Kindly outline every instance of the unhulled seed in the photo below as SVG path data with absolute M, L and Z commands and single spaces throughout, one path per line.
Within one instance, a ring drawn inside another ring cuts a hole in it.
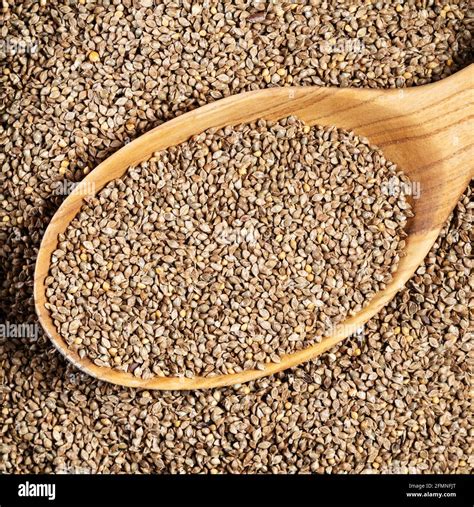
M 132 167 L 124 178 L 109 183 L 96 197 L 90 198 L 60 240 L 48 280 L 47 294 L 52 317 L 67 342 L 99 365 L 113 367 L 120 356 L 120 369 L 141 377 L 213 375 L 263 367 L 267 362 L 279 362 L 282 356 L 304 348 L 331 333 L 336 325 L 361 310 L 390 280 L 404 245 L 404 224 L 411 213 L 404 196 L 389 196 L 380 189 L 388 180 L 408 184 L 408 179 L 362 138 L 335 128 L 316 127 L 309 129 L 293 117 L 274 123 L 261 120 L 252 124 L 207 131 L 178 146 L 160 152 L 138 167 Z M 78 267 L 75 253 L 82 245 L 93 257 Z M 66 329 L 58 314 L 76 318 Z M 85 278 L 94 284 L 85 291 L 80 289 Z M 99 232 L 98 216 L 106 227 L 106 233 Z M 70 284 L 80 288 L 71 296 L 67 289 Z M 75 340 L 77 332 L 82 340 L 79 345 Z M 113 270 L 103 269 L 108 262 Z

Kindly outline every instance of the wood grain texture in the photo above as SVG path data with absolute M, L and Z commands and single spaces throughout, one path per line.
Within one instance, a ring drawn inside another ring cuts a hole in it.
M 199 389 L 240 383 L 277 372 L 316 357 L 355 331 L 387 304 L 413 274 L 431 248 L 447 218 L 474 174 L 474 89 L 474 64 L 441 82 L 420 87 L 400 90 L 344 89 L 312 87 L 273 88 L 245 93 L 217 101 L 178 117 L 150 131 L 119 150 L 102 163 L 83 180 L 65 200 L 54 216 L 44 235 L 38 255 L 34 280 L 35 305 L 41 324 L 57 349 L 81 370 L 102 380 L 126 386 L 150 389 Z M 420 185 L 420 199 L 411 199 L 415 215 L 407 225 L 408 235 L 405 252 L 391 283 L 371 301 L 364 310 L 338 327 L 339 332 L 304 350 L 285 356 L 281 362 L 268 364 L 265 370 L 250 370 L 235 374 L 210 377 L 140 379 L 129 374 L 98 366 L 69 349 L 63 338 L 58 334 L 45 305 L 45 279 L 48 275 L 52 252 L 56 249 L 58 237 L 80 210 L 84 197 L 97 193 L 106 183 L 123 175 L 129 167 L 149 158 L 153 152 L 175 145 L 209 128 L 237 124 L 261 118 L 275 120 L 294 114 L 308 124 L 331 125 L 350 130 L 369 139 L 370 143 L 380 147 L 388 159 L 396 163 L 412 180 Z

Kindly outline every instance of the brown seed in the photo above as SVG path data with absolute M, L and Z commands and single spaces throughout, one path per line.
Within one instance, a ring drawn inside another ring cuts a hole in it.
M 383 193 L 377 185 L 388 178 L 409 181 L 364 140 L 334 128 L 313 127 L 309 132 L 305 125 L 291 117 L 275 123 L 265 121 L 205 132 L 174 148 L 156 153 L 136 171 L 133 167 L 125 178 L 109 183 L 69 226 L 61 255 L 56 254 L 48 284 L 54 294 L 53 311 L 79 313 L 82 329 L 103 329 L 103 336 L 110 339 L 98 349 L 94 341 L 83 341 L 79 348 L 94 361 L 113 366 L 118 355 L 121 368 L 145 378 L 154 375 L 154 366 L 159 363 L 162 374 L 174 376 L 214 375 L 261 367 L 268 362 L 279 362 L 283 356 L 322 340 L 323 336 L 352 312 L 357 312 L 389 281 L 403 244 L 403 227 L 410 212 L 403 196 L 396 200 Z M 311 180 L 320 193 L 329 193 L 331 206 L 322 213 L 320 201 L 310 201 L 303 185 L 323 169 L 329 175 Z M 253 157 L 272 157 L 273 165 L 249 166 L 246 177 L 249 184 L 242 187 L 239 172 L 242 162 Z M 121 325 L 136 329 L 125 337 L 115 333 L 117 315 L 130 297 L 135 301 L 120 318 Z M 181 181 L 181 192 L 172 194 L 160 183 L 170 176 Z M 116 223 L 135 240 L 133 248 L 123 249 Z M 70 308 L 59 288 L 65 286 L 67 280 L 79 289 L 68 293 L 74 303 Z M 85 253 L 78 270 L 75 257 L 65 254 L 82 247 L 92 254 L 92 260 Z M 236 147 L 222 141 L 238 134 L 247 140 L 247 146 Z M 202 167 L 200 183 L 187 176 L 193 162 Z M 340 162 L 358 156 L 360 166 L 340 171 Z M 114 303 L 96 297 L 93 281 L 97 281 Z M 104 268 L 105 262 L 121 271 L 112 278 L 113 292 Z M 306 174 L 287 166 L 287 160 L 309 165 Z M 312 232 L 325 225 L 327 243 L 321 248 L 321 239 Z M 139 242 L 134 227 L 138 216 L 145 218 Z M 317 295 L 325 303 L 311 306 L 311 316 L 306 302 Z M 293 224 L 294 235 L 287 241 L 280 231 Z M 367 215 L 365 203 L 369 198 L 376 212 Z M 145 199 L 154 220 L 142 212 Z M 221 160 L 221 165 L 206 165 L 206 160 Z M 155 229 L 161 240 L 148 240 Z M 162 212 L 171 209 L 174 204 L 180 213 Z M 63 333 L 62 321 L 57 319 L 58 331 Z M 343 206 L 338 206 L 342 196 L 348 195 Z M 168 160 L 165 174 L 160 161 Z M 248 352 L 248 341 L 252 339 L 252 351 Z M 272 171 L 281 171 L 275 181 Z M 89 278 L 83 290 L 81 280 Z M 344 286 L 343 301 L 338 295 Z M 330 135 L 334 146 L 326 141 Z M 366 192 L 360 199 L 357 192 Z M 157 311 L 159 304 L 166 311 Z

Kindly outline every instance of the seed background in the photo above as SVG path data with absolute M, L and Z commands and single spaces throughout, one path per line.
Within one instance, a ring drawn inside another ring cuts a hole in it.
M 386 88 L 419 85 L 443 78 L 472 61 L 473 14 L 465 1 L 347 2 L 207 2 L 97 1 L 5 2 L 1 16 L 0 84 L 0 322 L 36 323 L 32 294 L 35 257 L 43 231 L 65 195 L 59 195 L 65 181 L 78 181 L 113 151 L 154 126 L 205 103 L 237 92 L 277 85 L 325 85 Z M 115 472 L 330 472 L 335 473 L 472 472 L 469 449 L 473 427 L 468 395 L 473 320 L 468 308 L 473 306 L 471 185 L 426 260 L 391 304 L 365 326 L 363 337 L 349 339 L 316 360 L 281 374 L 240 386 L 191 393 L 137 391 L 104 384 L 81 374 L 62 359 L 42 333 L 37 341 L 27 338 L 0 338 L 1 411 L 0 472 Z

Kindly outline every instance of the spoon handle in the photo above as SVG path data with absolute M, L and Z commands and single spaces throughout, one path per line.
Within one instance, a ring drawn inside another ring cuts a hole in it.
M 380 143 L 381 148 L 389 155 L 393 144 L 398 152 L 404 152 L 406 156 L 405 167 L 418 165 L 417 157 L 411 157 L 414 151 L 424 151 L 423 163 L 427 171 L 431 165 L 435 170 L 441 165 L 449 165 L 451 176 L 459 180 L 464 189 L 466 183 L 474 176 L 474 141 L 473 137 L 474 127 L 474 64 L 444 80 L 432 84 L 391 93 L 386 100 L 393 100 L 393 95 L 398 95 L 400 113 L 394 117 L 385 120 L 387 129 L 397 128 L 397 122 L 403 127 L 403 133 L 390 141 Z
M 412 88 L 393 90 L 310 88 L 305 91 L 301 89 L 300 95 L 294 98 L 301 104 L 294 113 L 311 124 L 342 125 L 360 135 L 365 136 L 382 149 L 386 157 L 409 175 L 413 185 L 422 195 L 416 211 L 427 217 L 426 221 L 416 221 L 416 233 L 424 233 L 428 230 L 438 231 L 447 218 L 474 175 L 474 64 L 470 66 L 444 80 L 431 84 Z

